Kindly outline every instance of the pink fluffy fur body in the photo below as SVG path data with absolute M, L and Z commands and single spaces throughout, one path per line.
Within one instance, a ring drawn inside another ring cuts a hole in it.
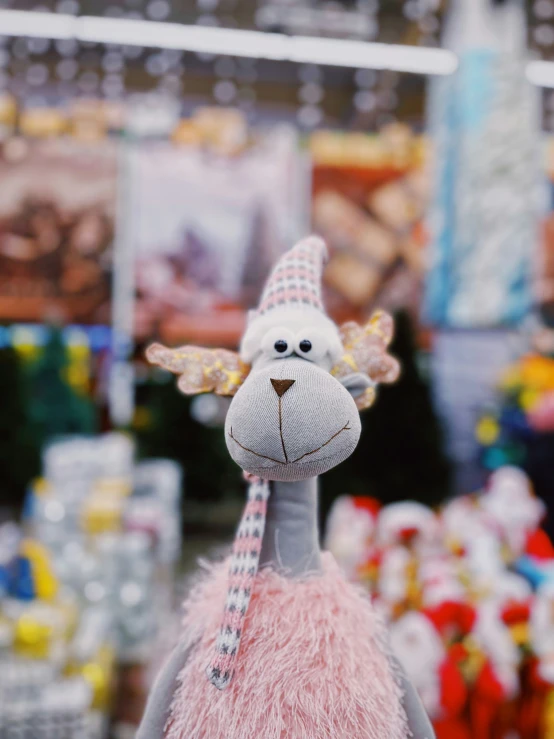
M 283 577 L 269 568 L 257 573 L 238 658 L 235 678 L 226 690 L 220 691 L 206 681 L 205 670 L 212 657 L 228 585 L 227 563 L 209 567 L 207 577 L 194 588 L 185 605 L 185 641 L 197 644 L 180 675 L 165 736 L 170 739 L 405 739 L 409 734 L 401 701 L 402 695 L 386 655 L 384 629 L 371 604 L 363 592 L 345 581 L 330 554 L 323 557 L 323 574 L 296 580 Z

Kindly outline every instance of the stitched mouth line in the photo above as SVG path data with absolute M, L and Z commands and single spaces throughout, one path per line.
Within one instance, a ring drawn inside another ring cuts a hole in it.
M 245 446 L 240 442 L 236 438 L 233 434 L 233 430 L 231 426 L 229 433 L 230 438 L 239 446 L 244 450 L 261 458 L 266 459 L 281 465 L 285 466 L 290 464 L 294 464 L 307 457 L 319 451 L 325 447 L 341 434 L 344 431 L 351 430 L 351 426 L 349 424 L 349 420 L 345 425 L 329 438 L 326 442 L 315 449 L 302 455 L 296 459 L 291 461 L 287 459 L 285 462 L 266 455 L 263 455 Z
M 233 430 L 231 426 L 229 433 L 230 438 L 240 447 L 244 450 L 257 456 L 261 458 L 270 460 L 278 464 L 286 464 L 286 462 L 283 462 L 272 457 L 260 454 L 249 448 L 245 446 L 237 440 L 233 434 Z
M 352 429 L 351 428 L 348 421 L 343 427 L 329 438 L 326 442 L 316 449 L 302 455 L 298 458 L 293 461 L 293 463 L 298 462 L 306 457 L 311 455 L 319 451 L 328 445 L 332 441 L 340 435 L 343 431 Z

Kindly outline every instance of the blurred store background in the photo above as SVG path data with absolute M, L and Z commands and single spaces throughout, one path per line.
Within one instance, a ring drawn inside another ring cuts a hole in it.
M 78 0 L 0 1 L 0 739 L 132 739 L 154 674 L 178 635 L 180 603 L 197 556 L 213 554 L 230 541 L 244 501 L 244 482 L 226 450 L 222 429 L 228 402 L 215 396 L 183 397 L 169 375 L 146 364 L 143 350 L 153 340 L 234 348 L 272 262 L 299 238 L 313 230 L 327 239 L 331 254 L 324 277 L 327 307 L 337 322 L 366 319 L 378 305 L 396 315 L 393 350 L 404 368 L 398 384 L 380 389 L 377 404 L 364 418 L 360 446 L 348 461 L 321 479 L 321 522 L 325 541 L 351 579 L 363 584 L 390 621 L 393 643 L 420 693 L 442 739 L 548 739 L 554 737 L 554 331 L 554 0 Z

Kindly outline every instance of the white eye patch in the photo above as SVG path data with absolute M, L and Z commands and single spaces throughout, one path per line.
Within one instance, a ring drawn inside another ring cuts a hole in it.
M 313 362 L 317 363 L 323 359 L 329 350 L 329 343 L 327 338 L 322 332 L 317 329 L 308 327 L 308 328 L 298 332 L 295 337 L 295 350 L 298 356 Z
M 262 342 L 262 352 L 268 357 L 276 359 L 283 358 L 289 356 L 296 350 L 295 345 L 295 335 L 288 329 L 280 327 L 276 327 L 269 330 L 264 336 Z

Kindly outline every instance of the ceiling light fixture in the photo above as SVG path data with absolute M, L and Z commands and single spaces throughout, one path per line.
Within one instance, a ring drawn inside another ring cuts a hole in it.
M 455 53 L 443 49 L 295 35 L 216 27 L 187 25 L 154 21 L 62 14 L 34 11 L 21 11 L 0 9 L 0 35 L 57 39 L 75 39 L 80 41 L 188 51 L 221 55 L 364 69 L 382 69 L 425 75 L 448 75 L 453 73 L 459 64 Z M 527 78 L 537 86 L 554 88 L 554 62 L 532 61 L 527 66 Z
M 85 16 L 77 17 L 69 15 L 30 11 L 0 10 L 0 35 L 67 39 L 74 38 L 81 41 L 189 51 L 214 54 L 336 66 L 372 69 L 384 69 L 419 74 L 447 75 L 453 72 L 458 64 L 455 55 L 446 50 L 411 46 L 386 44 L 317 37 L 289 35 L 256 31 L 180 24 L 141 20 Z

